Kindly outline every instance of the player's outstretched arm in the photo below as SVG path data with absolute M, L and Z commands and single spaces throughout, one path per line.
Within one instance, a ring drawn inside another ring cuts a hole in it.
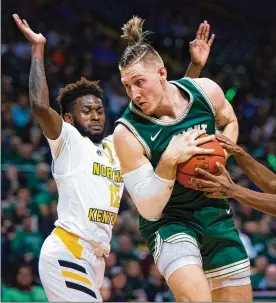
M 276 194 L 276 174 L 275 174 L 267 168 L 258 162 L 254 159 L 239 146 L 228 138 L 222 135 L 217 135 L 216 137 L 222 146 L 227 152 L 229 154 L 234 156 L 237 162 L 249 179 L 266 193 Z
M 218 85 L 213 81 L 207 78 L 200 78 L 194 80 L 205 92 L 207 95 L 209 100 L 212 105 L 215 117 L 217 127 L 222 133 L 224 135 L 230 139 L 234 142 L 237 142 L 239 132 L 239 128 L 237 118 L 231 105 L 225 98 L 224 94 L 222 90 L 219 85 Z M 229 157 L 228 153 L 225 151 L 227 157 Z
M 128 128 L 121 124 L 116 127 L 114 134 L 114 141 L 115 149 L 120 161 L 124 180 L 126 187 L 134 202 L 140 214 L 145 218 L 149 220 L 156 220 L 160 218 L 163 210 L 170 198 L 175 181 L 177 164 L 189 160 L 194 154 L 209 154 L 215 151 L 208 149 L 202 149 L 197 146 L 213 139 L 215 136 L 209 136 L 198 138 L 204 131 L 195 130 L 174 136 L 162 156 L 155 170 L 154 169 L 146 156 L 145 149 Z
M 185 77 L 196 78 L 198 78 L 208 59 L 210 52 L 211 47 L 215 37 L 214 33 L 211 36 L 209 40 L 210 26 L 207 21 L 204 21 L 204 23 L 201 23 L 197 31 L 195 39 L 189 44 L 189 49 L 191 58 L 191 62 L 185 74 Z
M 196 171 L 200 177 L 204 179 L 196 178 L 191 179 L 191 182 L 196 185 L 198 190 L 204 191 L 206 196 L 210 198 L 233 198 L 245 205 L 270 215 L 276 216 L 276 195 L 274 194 L 261 193 L 250 190 L 240 186 L 234 183 L 231 178 L 229 173 L 224 166 L 219 163 L 217 165 L 221 174 L 215 176 L 211 174 L 204 170 L 197 168 Z
M 17 14 L 13 14 L 13 18 L 17 26 L 31 44 L 32 46 L 32 55 L 31 68 L 29 78 L 29 97 L 32 113 L 39 123 L 46 137 L 50 139 L 57 139 L 61 132 L 62 126 L 62 120 L 58 113 L 52 109 L 49 105 L 49 93 L 46 78 L 44 66 L 44 49 L 46 42 L 46 40 L 41 33 L 37 34 L 31 30 L 31 29 L 25 19 L 23 22 Z

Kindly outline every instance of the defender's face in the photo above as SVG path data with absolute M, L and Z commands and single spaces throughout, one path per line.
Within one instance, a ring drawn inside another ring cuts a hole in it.
M 86 95 L 76 99 L 76 103 L 74 106 L 74 125 L 80 132 L 83 136 L 87 136 L 94 142 L 102 140 L 105 123 L 105 114 L 103 105 L 101 99 L 98 98 L 92 95 Z
M 145 114 L 149 115 L 153 115 L 156 109 L 162 98 L 163 94 L 163 88 L 161 82 L 160 70 L 156 67 L 152 66 L 146 68 L 143 63 L 137 63 L 121 69 L 121 80 L 126 90 L 126 92 L 129 97 Z

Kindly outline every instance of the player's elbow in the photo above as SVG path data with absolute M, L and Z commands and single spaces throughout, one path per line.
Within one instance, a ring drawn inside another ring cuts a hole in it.
M 149 221 L 156 221 L 160 219 L 162 215 L 162 212 L 159 208 L 158 210 L 151 207 L 150 206 L 150 201 L 145 200 L 143 201 L 136 201 L 136 206 L 139 213 L 143 218 Z
M 130 194 L 139 213 L 142 217 L 150 221 L 157 221 L 162 216 L 162 212 L 164 207 L 163 203 L 156 203 L 157 200 L 159 202 L 159 198 L 154 195 L 150 194 L 150 191 L 148 191 L 138 190 L 136 194 L 130 193 Z

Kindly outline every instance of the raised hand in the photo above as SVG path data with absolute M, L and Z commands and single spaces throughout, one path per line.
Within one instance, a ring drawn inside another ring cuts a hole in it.
M 46 43 L 46 38 L 40 33 L 38 33 L 38 34 L 32 31 L 26 20 L 23 19 L 23 22 L 17 14 L 14 14 L 12 15 L 15 22 L 20 31 L 23 33 L 26 38 L 33 46 L 38 45 L 45 45 Z
M 193 64 L 202 68 L 204 67 L 206 63 L 209 56 L 210 50 L 213 42 L 215 38 L 215 34 L 211 35 L 210 39 L 209 40 L 210 26 L 207 21 L 204 21 L 204 23 L 201 23 L 197 31 L 196 35 L 196 39 L 191 42 L 190 41 L 189 47 L 191 58 L 191 60 Z

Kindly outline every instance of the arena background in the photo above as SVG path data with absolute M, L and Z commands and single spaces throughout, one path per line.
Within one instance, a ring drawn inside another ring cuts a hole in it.
M 52 230 L 56 215 L 56 208 L 58 197 L 55 183 L 50 173 L 51 156 L 48 145 L 38 125 L 31 116 L 28 98 L 28 80 L 30 65 L 31 47 L 13 23 L 11 13 L 17 13 L 28 22 L 35 32 L 41 32 L 47 39 L 45 64 L 52 107 L 59 111 L 56 99 L 59 88 L 84 76 L 91 80 L 101 79 L 100 83 L 105 92 L 105 101 L 107 120 L 106 134 L 111 133 L 116 120 L 129 102 L 120 83 L 117 63 L 123 46 L 120 41 L 120 26 L 135 14 L 147 19 L 145 27 L 156 32 L 152 39 L 154 45 L 161 54 L 169 71 L 169 79 L 183 77 L 189 62 L 189 42 L 194 39 L 196 30 L 201 21 L 207 20 L 216 36 L 208 63 L 201 76 L 210 78 L 215 81 L 224 89 L 226 97 L 233 106 L 239 120 L 240 130 L 239 143 L 256 159 L 276 172 L 276 9 L 275 2 L 226 0 L 222 1 L 183 1 L 171 0 L 167 2 L 142 0 L 138 1 L 90 1 L 4 0 L 2 4 L 2 70 L 1 93 L 2 99 L 1 114 L 2 124 L 1 197 L 2 201 L 1 228 L 1 289 L 2 301 L 12 301 L 17 295 L 25 301 L 46 301 L 45 295 L 40 285 L 37 266 L 40 249 L 44 239 Z M 137 212 L 126 192 L 121 203 L 120 215 L 114 228 L 112 251 L 106 263 L 106 277 L 102 291 L 104 301 L 174 301 L 173 297 L 164 281 L 154 266 L 138 230 Z M 251 261 L 255 301 L 274 301 L 276 297 L 276 222 L 274 218 L 240 205 L 236 201 L 231 200 L 235 221 Z M 229 159 L 228 166 L 234 180 L 241 185 L 259 191 L 243 174 L 233 159 Z M 34 290 L 26 295 L 20 291 L 27 285 L 35 285 Z

